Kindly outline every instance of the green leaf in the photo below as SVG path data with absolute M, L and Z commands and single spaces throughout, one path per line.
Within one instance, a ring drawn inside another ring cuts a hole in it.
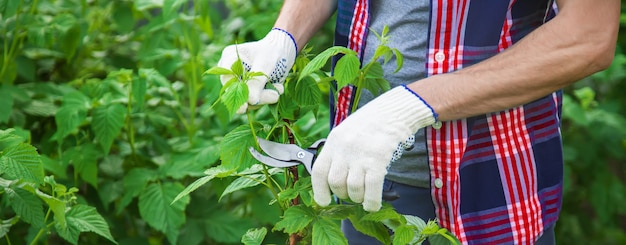
M 78 240 L 80 235 L 80 230 L 75 226 L 69 223 L 67 223 L 64 225 L 58 222 L 54 224 L 55 229 L 59 235 L 61 237 L 67 241 L 73 244 L 78 244 Z
M 260 227 L 262 228 L 257 228 L 249 229 L 244 235 L 241 240 L 241 242 L 245 245 L 261 245 L 267 233 L 267 229 L 264 227 Z
M 362 217 L 362 220 L 369 221 L 374 221 L 378 222 L 386 220 L 403 220 L 404 218 L 403 216 L 398 213 L 392 208 L 388 206 L 385 206 L 380 210 L 376 212 L 369 213 Z
M 142 68 L 139 71 L 139 78 L 137 79 L 133 79 L 131 86 L 132 98 L 132 103 L 134 110 L 141 111 L 143 111 L 145 102 L 145 98 L 147 90 L 148 83 L 146 78 L 141 74 L 145 72 Z
M 248 125 L 241 125 L 225 135 L 220 144 L 221 153 L 220 154 L 221 164 L 230 169 L 244 170 L 250 167 L 257 162 L 251 155 L 249 151 L 249 147 L 256 146 L 256 142 Z
M 131 202 L 133 198 L 144 192 L 145 188 L 150 181 L 156 180 L 157 176 L 155 171 L 151 169 L 143 168 L 134 168 L 127 173 L 124 177 L 123 182 L 124 190 L 124 195 L 118 207 L 118 214 Z
M 66 217 L 69 225 L 74 227 L 81 232 L 93 232 L 103 237 L 116 244 L 117 243 L 110 233 L 109 227 L 104 218 L 97 212 L 96 208 L 85 205 L 79 204 L 74 206 L 67 212 Z
M 341 220 L 349 218 L 349 217 L 355 213 L 355 206 L 351 205 L 331 205 L 329 206 L 321 209 L 318 216 L 322 216 L 330 219 L 337 220 Z
M 397 66 L 395 70 L 394 69 L 394 73 L 397 73 L 403 66 L 403 56 L 399 50 L 394 48 L 394 49 L 391 50 L 395 53 L 394 54 L 396 59 L 396 66 Z
M 3 149 L 8 148 L 16 145 L 20 143 L 24 142 L 24 139 L 15 133 L 16 129 L 11 128 L 4 130 L 0 129 L 0 149 L 5 150 Z
M 391 240 L 388 228 L 380 222 L 360 219 L 360 218 L 364 213 L 365 211 L 361 209 L 358 214 L 352 215 L 349 217 L 352 224 L 355 229 L 360 232 L 367 235 L 375 238 L 384 244 L 390 244 Z
M 378 61 L 379 58 L 384 57 L 384 63 L 385 65 L 390 57 L 387 57 L 390 52 L 392 52 L 390 48 L 387 46 L 381 45 L 376 48 L 375 53 L 373 57 L 373 61 Z
M 17 215 L 23 220 L 32 225 L 36 228 L 42 228 L 45 226 L 44 219 L 43 207 L 41 202 L 39 198 L 35 195 L 23 189 L 10 189 L 8 188 L 4 190 L 8 193 L 9 202 L 11 206 Z
M 175 12 L 185 3 L 187 3 L 187 0 L 164 0 L 163 3 L 163 14 L 166 15 L 170 15 Z
M 319 87 L 314 79 L 310 77 L 305 78 L 300 80 L 296 83 L 295 93 L 292 97 L 298 105 L 305 106 L 312 106 L 319 105 L 322 100 L 322 93 Z
M 236 191 L 256 186 L 260 184 L 266 180 L 266 178 L 264 174 L 253 174 L 255 175 L 250 175 L 239 177 L 229 184 L 221 195 L 219 199 L 220 200 L 225 196 Z
M 65 152 L 62 158 L 65 163 L 73 165 L 75 168 L 75 170 L 83 180 L 91 185 L 96 188 L 98 183 L 98 172 L 97 161 L 100 155 L 94 144 L 83 144 L 69 149 Z
M 188 196 L 189 194 L 210 181 L 216 177 L 225 173 L 229 173 L 236 172 L 232 169 L 228 169 L 221 165 L 209 169 L 205 171 L 206 176 L 200 178 L 189 185 L 181 192 L 175 197 L 171 204 L 172 204 L 177 201 L 184 197 Z
M 395 245 L 403 245 L 408 244 L 412 241 L 415 234 L 415 232 L 411 227 L 411 226 L 406 225 L 402 225 L 400 226 L 394 230 L 393 243 Z
M 343 87 L 352 83 L 356 79 L 359 74 L 360 68 L 360 63 L 359 58 L 355 55 L 351 54 L 347 54 L 340 58 L 336 64 L 334 72 L 334 76 L 337 81 L 337 87 Z
M 236 76 L 243 77 L 244 73 L 244 69 L 242 61 L 239 59 L 237 59 L 231 66 L 231 70 L 235 75 Z
M 175 183 L 167 182 L 165 183 L 152 183 L 140 194 L 138 204 L 141 217 L 151 226 L 157 230 L 162 231 L 166 236 L 168 240 L 171 244 L 175 244 L 178 237 L 179 229 L 185 221 L 185 208 L 189 201 L 189 197 L 184 197 L 172 204 L 173 199 L 185 188 L 179 183 Z
M 240 82 L 236 82 L 224 90 L 224 92 L 221 96 L 221 100 L 229 111 L 231 115 L 234 115 L 237 110 L 243 105 L 247 103 L 249 92 L 247 84 Z
M 373 62 L 369 64 L 368 63 L 369 67 L 366 74 L 366 78 L 383 78 L 384 74 L 384 71 L 381 63 L 377 62 Z
M 228 69 L 221 67 L 217 67 L 218 66 L 210 68 L 206 72 L 205 70 L 205 74 L 218 75 L 236 75 L 234 72 Z
M 7 88 L 7 86 L 0 86 L 0 123 L 7 123 L 9 120 L 11 116 L 13 108 L 13 97 L 10 92 Z
M 1 220 L 0 218 L 0 237 L 3 237 L 7 235 L 10 231 L 10 229 L 19 219 L 15 217 L 12 218 L 7 220 Z
M 19 144 L 8 148 L 0 152 L 0 174 L 5 173 L 10 177 L 16 179 L 22 179 L 34 183 L 39 184 L 43 183 L 44 174 L 43 169 L 43 164 L 39 155 L 34 147 L 25 143 L 21 143 Z
M 135 7 L 138 11 L 142 11 L 147 10 L 152 8 L 161 7 L 163 6 L 163 0 L 134 0 L 134 5 Z
M 339 46 L 335 46 L 325 50 L 319 54 L 308 63 L 301 71 L 298 80 L 299 80 L 305 77 L 322 68 L 327 62 L 330 58 L 340 53 L 352 55 L 356 56 L 357 54 L 356 52 L 348 48 Z
M 61 140 L 76 130 L 86 118 L 86 110 L 77 109 L 72 107 L 61 107 L 57 112 L 55 116 L 56 126 L 57 124 L 57 130 L 52 138 L 57 140 Z
M 223 243 L 233 244 L 241 241 L 242 236 L 254 225 L 251 221 L 234 215 L 232 211 L 222 210 L 216 208 L 211 210 L 212 211 L 205 220 L 205 234 L 219 244 L 225 244 Z
M 100 106 L 93 110 L 93 118 L 91 124 L 94 131 L 96 140 L 99 142 L 105 154 L 108 155 L 112 144 L 115 138 L 119 135 L 124 124 L 124 121 L 126 117 L 126 108 L 120 104 L 116 103 Z
M 277 222 L 273 230 L 282 230 L 286 233 L 291 234 L 296 233 L 304 229 L 312 222 L 316 219 L 316 215 L 314 210 L 311 207 L 300 205 L 296 206 L 292 206 L 286 210 L 281 221 Z M 314 243 L 312 244 L 335 244 L 333 243 Z
M 55 228 L 60 229 L 64 231 L 67 229 L 66 210 L 66 203 L 58 199 L 40 191 L 36 190 L 35 194 L 41 198 L 48 206 L 50 210 L 54 213 Z M 64 235 L 72 235 L 67 233 Z
M 313 225 L 312 244 L 328 244 L 339 245 L 343 244 L 347 245 L 348 243 L 346 238 L 342 232 L 340 227 L 337 222 L 326 218 L 319 218 Z
M 419 217 L 418 216 L 408 215 L 403 215 L 405 218 L 408 224 L 415 226 L 418 231 L 419 231 L 423 230 L 426 226 L 427 225 L 425 221 Z
M 60 140 L 64 138 L 73 132 L 85 121 L 88 109 L 90 108 L 90 103 L 89 99 L 82 93 L 77 91 L 73 91 L 66 94 L 63 98 L 63 104 L 57 112 L 55 116 L 55 121 L 57 126 L 57 130 L 52 138 L 56 140 Z

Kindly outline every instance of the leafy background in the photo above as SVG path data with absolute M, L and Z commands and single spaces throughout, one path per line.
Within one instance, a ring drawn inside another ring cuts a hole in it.
M 247 119 L 231 116 L 223 105 L 211 106 L 216 99 L 221 85 L 215 76 L 203 76 L 204 70 L 215 65 L 225 45 L 261 39 L 271 27 L 283 1 L 273 0 L 246 1 L 242 0 L 111 0 L 0 0 L 0 240 L 0 244 L 66 244 L 68 240 L 81 244 L 237 244 L 250 227 L 268 227 L 267 243 L 283 244 L 287 235 L 271 229 L 279 219 L 280 209 L 267 204 L 272 200 L 271 194 L 256 187 L 221 196 L 232 179 L 216 179 L 170 206 L 171 201 L 187 186 L 200 177 L 207 176 L 206 169 L 220 164 L 219 145 L 226 133 L 237 130 Z M 565 89 L 563 112 L 566 181 L 562 214 L 556 228 L 558 244 L 626 244 L 626 96 L 626 76 L 625 35 L 621 32 L 612 66 Z M 315 53 L 332 44 L 332 19 L 311 43 Z M 328 124 L 312 121 L 298 127 L 323 135 Z M 626 24 L 626 15 L 622 14 L 622 29 Z

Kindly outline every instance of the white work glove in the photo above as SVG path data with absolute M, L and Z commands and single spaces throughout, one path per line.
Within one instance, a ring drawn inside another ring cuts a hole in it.
M 221 58 L 218 62 L 217 66 L 223 68 L 230 69 L 232 64 L 237 61 L 238 55 L 241 60 L 246 71 L 261 72 L 267 76 L 257 76 L 251 79 L 247 82 L 249 93 L 248 101 L 237 110 L 238 115 L 245 113 L 249 105 L 255 105 L 272 104 L 277 102 L 280 94 L 284 92 L 283 84 L 289 71 L 292 67 L 295 61 L 297 53 L 297 45 L 291 34 L 284 30 L 277 28 L 273 28 L 264 38 L 258 41 L 232 45 L 228 46 L 223 50 Z M 232 75 L 221 75 L 220 79 L 223 85 L 232 78 Z M 268 81 L 274 86 L 265 88 Z
M 327 206 L 331 201 L 331 191 L 339 198 L 344 199 L 348 198 L 354 202 L 363 204 L 363 208 L 367 211 L 376 211 L 380 209 L 382 196 L 384 179 L 390 162 L 399 149 L 405 147 L 405 141 L 417 132 L 417 130 L 436 122 L 436 115 L 430 106 L 425 103 L 418 95 L 404 86 L 399 86 L 383 94 L 365 105 L 347 118 L 331 131 L 324 146 L 313 165 L 312 172 L 312 184 L 315 201 L 322 206 Z

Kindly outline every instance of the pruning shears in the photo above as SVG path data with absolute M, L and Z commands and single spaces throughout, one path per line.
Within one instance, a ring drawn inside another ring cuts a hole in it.
M 310 146 L 308 148 L 304 149 L 294 144 L 283 144 L 270 141 L 257 137 L 257 139 L 259 146 L 268 156 L 263 155 L 252 147 L 248 148 L 253 157 L 262 163 L 268 166 L 280 168 L 284 168 L 296 166 L 302 164 L 309 174 L 311 174 L 314 161 L 327 139 L 321 139 L 315 142 Z M 382 200 L 391 201 L 398 199 L 400 196 L 393 190 L 384 190 L 383 193 Z

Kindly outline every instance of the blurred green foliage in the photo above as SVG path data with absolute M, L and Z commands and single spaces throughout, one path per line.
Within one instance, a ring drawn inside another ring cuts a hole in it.
M 80 236 L 56 227 L 54 219 L 45 217 L 47 227 L 42 225 L 38 214 L 24 216 L 24 209 L 15 208 L 15 195 L 8 192 L 13 189 L 37 191 L 47 194 L 63 193 L 60 187 L 72 189 L 65 204 L 78 209 L 67 213 L 68 217 L 77 217 L 77 212 L 88 212 L 91 222 L 99 222 L 97 213 L 104 218 L 115 241 L 121 244 L 236 244 L 250 227 L 268 227 L 267 243 L 284 243 L 285 234 L 271 231 L 280 214 L 280 209 L 269 206 L 272 196 L 261 188 L 252 188 L 219 198 L 229 182 L 214 181 L 192 193 L 189 198 L 170 204 L 177 194 L 204 173 L 205 169 L 219 164 L 219 144 L 225 134 L 246 123 L 245 117 L 231 117 L 222 105 L 211 106 L 217 98 L 221 83 L 213 76 L 201 76 L 207 68 L 215 65 L 225 45 L 261 39 L 271 27 L 283 1 L 273 0 L 192 0 L 0 0 L 0 136 L 0 155 L 6 163 L 14 154 L 15 139 L 19 138 L 21 149 L 37 148 L 29 152 L 37 161 L 27 161 L 34 168 L 43 167 L 46 180 L 19 178 L 20 173 L 0 170 L 0 244 L 65 244 L 68 236 L 76 235 L 78 244 L 110 244 L 103 229 L 81 229 Z M 565 180 L 563 211 L 556 228 L 558 244 L 626 244 L 626 95 L 626 36 L 622 30 L 626 25 L 626 14 L 622 14 L 622 26 L 613 64 L 610 68 L 587 78 L 564 90 L 563 125 Z M 331 19 L 310 44 L 316 53 L 332 45 L 333 24 Z M 44 213 L 58 204 L 38 201 L 25 193 L 24 204 L 43 205 Z M 313 123 L 298 125 L 303 130 L 323 134 L 326 124 Z

